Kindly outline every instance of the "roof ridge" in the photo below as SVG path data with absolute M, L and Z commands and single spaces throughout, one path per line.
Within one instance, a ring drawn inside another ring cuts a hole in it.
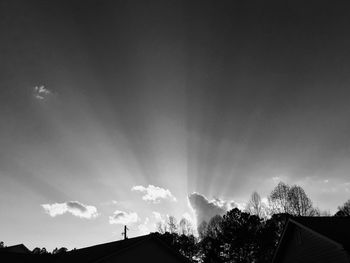
M 101 257 L 94 261 L 93 262 L 93 263 L 97 263 L 102 261 L 102 260 L 106 259 L 115 255 L 117 255 L 125 251 L 126 250 L 130 249 L 132 247 L 138 246 L 140 244 L 151 238 L 151 237 L 150 233 L 149 235 L 145 235 L 140 237 L 146 237 L 144 238 L 143 238 L 134 243 L 132 243 L 129 245 L 121 249 L 111 253 L 107 255 L 105 255 Z M 135 237 L 134 239 L 141 238 L 139 237 Z M 125 240 L 120 240 L 123 241 Z
M 342 244 L 335 240 L 333 238 L 326 235 L 316 230 L 311 228 L 308 226 L 306 226 L 300 222 L 297 221 L 293 219 L 290 219 L 290 221 L 291 221 L 298 226 L 303 228 L 308 231 L 311 232 L 316 235 L 320 237 L 329 241 L 330 241 L 336 245 L 341 248 L 344 248 Z

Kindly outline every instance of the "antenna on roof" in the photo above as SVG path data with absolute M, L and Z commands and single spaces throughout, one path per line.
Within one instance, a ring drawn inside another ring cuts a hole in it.
M 124 240 L 126 240 L 128 238 L 127 235 L 127 231 L 129 230 L 125 224 L 124 228 L 124 232 L 120 233 L 124 236 Z

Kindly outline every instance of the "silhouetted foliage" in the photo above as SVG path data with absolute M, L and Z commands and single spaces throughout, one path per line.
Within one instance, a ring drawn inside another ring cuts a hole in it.
M 346 201 L 343 205 L 338 207 L 338 211 L 336 212 L 335 216 L 350 216 L 350 199 Z
M 264 220 L 255 215 L 240 211 L 238 208 L 234 208 L 222 217 L 218 216 L 214 217 L 207 226 L 207 230 L 201 232 L 206 234 L 201 239 L 199 243 L 200 252 L 199 256 L 203 262 L 267 262 L 271 261 L 275 249 L 286 222 L 289 215 L 285 214 L 279 214 L 273 215 L 269 220 Z
M 32 251 L 32 254 L 40 254 L 41 250 L 39 247 L 35 247 Z
M 208 223 L 206 221 L 202 221 L 198 227 L 197 228 L 198 234 L 200 239 L 203 239 L 207 234 L 207 229 Z
M 55 248 L 52 252 L 52 254 L 58 254 L 56 255 L 61 254 L 62 254 L 68 251 L 68 249 L 64 247 L 60 247 L 62 248 L 57 249 L 59 248 Z

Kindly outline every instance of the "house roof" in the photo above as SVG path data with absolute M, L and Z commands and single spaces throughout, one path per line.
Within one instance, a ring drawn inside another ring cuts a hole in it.
M 346 250 L 350 254 L 350 217 L 294 217 L 289 219 L 286 225 L 283 233 L 281 237 L 277 248 L 274 257 L 273 262 L 275 262 L 279 255 L 285 244 L 289 234 L 296 225 L 323 238 L 340 246 Z
M 189 262 L 189 260 L 177 251 L 170 247 L 161 240 L 154 234 L 151 234 L 143 236 L 107 243 L 101 244 L 71 251 L 63 254 L 58 261 L 67 262 L 88 262 L 86 263 L 98 262 L 102 259 L 112 256 L 132 248 L 136 246 L 141 245 L 145 242 L 154 241 L 158 243 L 166 250 L 174 256 L 179 258 L 182 262 Z
M 299 217 L 291 219 L 304 226 L 341 245 L 349 252 L 350 250 L 350 217 Z
M 18 244 L 18 245 L 9 246 L 2 248 L 1 247 L 1 252 L 5 252 L 18 253 L 30 253 L 30 251 L 26 246 L 22 244 Z

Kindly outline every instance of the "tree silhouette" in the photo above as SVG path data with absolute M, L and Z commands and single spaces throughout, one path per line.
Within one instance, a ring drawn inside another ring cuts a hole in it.
M 336 212 L 335 216 L 350 216 L 350 199 L 346 201 L 343 205 L 338 207 L 338 211 Z
M 285 213 L 290 214 L 296 216 L 312 216 L 318 213 L 313 207 L 312 202 L 305 192 L 303 188 L 297 185 L 290 186 L 282 182 L 280 182 L 273 190 L 270 195 L 268 199 L 273 212 L 274 214 L 281 213 Z
M 222 231 L 221 226 L 223 219 L 220 215 L 215 215 L 217 216 L 212 217 L 209 222 L 207 226 L 207 228 L 206 235 L 212 238 L 220 238 L 220 235 Z
M 198 227 L 197 228 L 198 234 L 200 239 L 203 239 L 207 234 L 207 229 L 208 223 L 206 221 L 202 221 Z
M 268 198 L 270 206 L 272 209 L 273 213 L 277 214 L 280 213 L 289 213 L 290 208 L 289 207 L 289 199 L 288 195 L 290 187 L 286 184 L 282 182 L 279 182 L 278 184 L 273 190 L 270 194 Z

